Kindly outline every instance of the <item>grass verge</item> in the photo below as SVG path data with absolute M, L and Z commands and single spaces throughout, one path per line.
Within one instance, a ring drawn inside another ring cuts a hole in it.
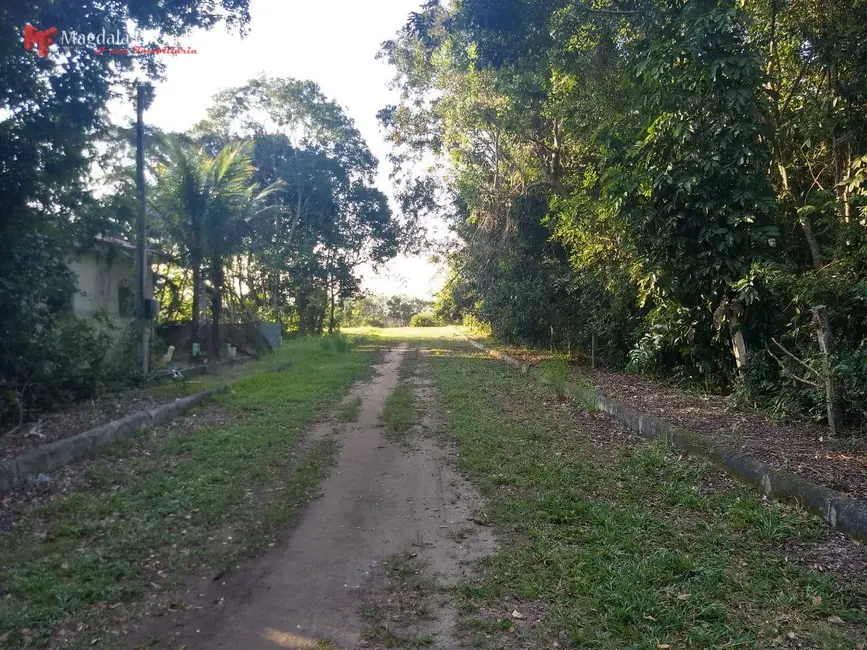
M 419 359 L 419 353 L 416 348 L 407 352 L 398 370 L 398 385 L 390 396 L 386 399 L 381 417 L 382 421 L 388 426 L 390 438 L 400 442 L 405 442 L 411 428 L 416 422 L 418 417 L 415 393 L 411 380 L 415 374 Z
M 434 580 L 428 576 L 427 567 L 416 559 L 414 554 L 399 553 L 388 557 L 383 562 L 387 584 L 381 587 L 375 598 L 366 600 L 362 612 L 367 624 L 361 635 L 364 642 L 372 647 L 410 649 L 434 646 L 436 640 L 435 635 L 424 631 L 425 623 L 431 619 L 431 599 L 438 593 L 439 588 Z
M 330 463 L 336 445 L 327 439 L 300 450 L 298 444 L 303 428 L 336 403 L 352 382 L 369 374 L 376 349 L 301 341 L 284 346 L 275 361 L 290 359 L 296 363 L 282 373 L 266 371 L 246 377 L 199 414 L 203 425 L 185 429 L 176 424 L 153 432 L 135 441 L 115 445 L 89 467 L 84 488 L 22 515 L 14 529 L 0 538 L 0 646 L 7 648 L 42 647 L 52 641 L 87 647 L 117 647 L 114 631 L 153 597 L 168 608 L 177 605 L 164 595 L 183 584 L 189 575 L 224 572 L 236 560 L 264 548 L 300 505 L 308 501 Z M 208 420 L 212 408 L 221 412 L 219 424 Z
M 361 397 L 356 397 L 339 406 L 337 413 L 337 419 L 343 422 L 354 422 L 358 420 L 362 403 Z
M 684 461 L 659 444 L 648 444 L 617 433 L 614 423 L 550 399 L 549 387 L 534 385 L 502 364 L 460 349 L 460 355 L 443 352 L 432 356 L 434 373 L 448 413 L 446 431 L 461 447 L 460 466 L 488 499 L 488 513 L 502 543 L 500 551 L 485 562 L 480 577 L 461 586 L 459 593 L 465 628 L 476 648 L 544 647 L 614 649 L 637 648 L 825 648 L 847 650 L 864 647 L 867 600 L 865 585 L 848 583 L 798 564 L 786 555 L 787 547 L 816 543 L 825 532 L 820 520 L 783 504 L 762 502 L 750 489 L 719 478 L 719 471 L 698 462 Z M 510 614 L 513 607 L 528 615 L 517 621 Z

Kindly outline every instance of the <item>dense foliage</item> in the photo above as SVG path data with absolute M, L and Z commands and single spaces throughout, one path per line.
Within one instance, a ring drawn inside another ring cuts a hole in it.
M 71 254 L 111 237 L 132 238 L 139 205 L 136 195 L 134 133 L 109 123 L 107 104 L 111 100 L 133 101 L 134 79 L 160 78 L 159 56 L 98 55 L 91 47 L 54 44 L 46 57 L 22 47 L 24 24 L 82 34 L 120 31 L 137 43 L 152 41 L 167 45 L 193 28 L 212 28 L 221 22 L 243 33 L 249 21 L 248 0 L 217 0 L 213 2 L 130 0 L 105 4 L 88 0 L 63 0 L 10 7 L 0 12 L 0 80 L 0 314 L 0 424 L 16 424 L 46 408 L 94 394 L 113 381 L 112 361 L 126 359 L 118 372 L 137 382 L 130 366 L 136 355 L 131 336 L 115 331 L 108 320 L 86 323 L 70 314 L 77 281 L 67 265 Z M 160 252 L 155 293 L 163 308 L 161 322 L 190 323 L 193 343 L 202 337 L 200 323 L 210 320 L 210 358 L 219 358 L 219 324 L 228 320 L 255 325 L 262 320 L 277 320 L 287 329 L 316 334 L 337 327 L 337 305 L 359 291 L 359 266 L 389 260 L 409 238 L 413 226 L 394 219 L 385 196 L 374 185 L 377 162 L 351 120 L 311 82 L 263 77 L 216 95 L 207 120 L 188 133 L 167 135 L 148 128 L 145 136 L 150 244 Z M 114 344 L 130 346 L 118 354 Z
M 210 28 L 222 21 L 243 31 L 249 21 L 248 0 L 220 0 L 216 2 L 132 0 L 103 3 L 90 0 L 61 0 L 9 4 L 0 14 L 0 232 L 0 420 L 19 419 L 32 407 L 46 406 L 86 392 L 98 376 L 94 351 L 103 348 L 88 327 L 79 325 L 65 313 L 76 284 L 65 262 L 70 246 L 91 241 L 93 233 L 116 234 L 123 231 L 123 220 L 90 192 L 91 164 L 102 156 L 97 144 L 108 133 L 107 102 L 129 94 L 131 73 L 155 77 L 161 72 L 155 57 L 97 56 L 88 47 L 70 47 L 43 58 L 23 47 L 23 28 L 28 22 L 42 29 L 50 27 L 83 33 L 120 30 L 163 40 L 179 37 L 196 27 Z
M 867 418 L 867 351 L 863 343 L 867 328 L 867 211 L 867 5 L 856 0 L 817 3 L 806 0 L 677 0 L 462 0 L 447 8 L 435 0 L 413 15 L 395 40 L 384 43 L 382 54 L 393 66 L 402 102 L 380 112 L 394 142 L 397 176 L 433 155 L 445 163 L 427 179 L 427 196 L 449 210 L 462 245 L 450 255 L 453 274 L 440 308 L 445 313 L 483 318 L 502 338 L 587 351 L 595 338 L 598 358 L 610 364 L 725 388 L 736 386 L 750 402 L 824 418 L 830 407 L 860 424 Z
M 335 329 L 337 304 L 359 293 L 359 271 L 362 263 L 379 264 L 396 255 L 404 239 L 401 224 L 392 215 L 386 196 L 374 186 L 377 162 L 356 127 L 339 105 L 324 96 L 317 85 L 308 81 L 260 77 L 243 86 L 221 92 L 215 98 L 207 121 L 196 127 L 198 137 L 213 144 L 243 138 L 253 142 L 254 180 L 261 186 L 279 184 L 281 189 L 271 194 L 266 203 L 271 209 L 250 220 L 247 231 L 232 263 L 232 272 L 249 290 L 239 290 L 233 297 L 242 309 L 283 323 L 304 334 Z
M 398 295 L 388 297 L 373 293 L 353 298 L 344 302 L 338 316 L 339 321 L 341 326 L 348 327 L 368 326 L 373 327 L 404 327 L 412 325 L 414 319 L 428 310 L 432 304 L 425 300 Z

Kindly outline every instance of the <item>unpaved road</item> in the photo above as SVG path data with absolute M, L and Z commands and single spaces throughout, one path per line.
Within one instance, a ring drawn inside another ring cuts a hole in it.
M 421 433 L 410 446 L 389 441 L 380 419 L 385 401 L 398 384 L 398 370 L 408 347 L 404 345 L 389 351 L 374 378 L 356 387 L 348 398 L 360 397 L 363 403 L 356 423 L 321 423 L 310 436 L 335 436 L 342 448 L 338 463 L 322 486 L 322 495 L 300 514 L 294 526 L 270 552 L 209 586 L 201 607 L 171 630 L 163 630 L 160 641 L 173 648 L 232 649 L 312 648 L 324 640 L 339 648 L 378 647 L 378 640 L 363 635 L 370 622 L 361 611 L 375 606 L 377 598 L 385 598 L 383 561 L 399 552 L 424 565 L 439 585 L 454 584 L 468 569 L 468 562 L 494 549 L 489 529 L 471 523 L 481 502 L 470 486 L 451 469 L 450 454 L 430 436 L 439 425 L 435 391 L 430 379 L 415 378 L 417 400 L 422 411 Z M 452 648 L 460 645 L 451 632 L 456 618 L 445 597 L 426 618 L 425 631 L 436 639 L 431 647 Z M 388 616 L 388 627 L 400 617 Z

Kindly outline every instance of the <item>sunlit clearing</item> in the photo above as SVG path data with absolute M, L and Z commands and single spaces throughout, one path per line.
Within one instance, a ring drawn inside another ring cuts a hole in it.
M 452 340 L 462 338 L 458 332 L 459 328 L 448 326 L 450 327 L 378 328 L 369 327 L 353 328 L 343 328 L 341 332 L 349 335 L 358 334 L 373 337 L 388 339 L 415 340 L 422 340 L 441 339 Z
M 318 647 L 322 647 L 319 641 L 293 634 L 284 632 L 270 628 L 266 628 L 262 634 L 264 638 L 273 643 L 278 647 L 293 650 L 314 650 Z

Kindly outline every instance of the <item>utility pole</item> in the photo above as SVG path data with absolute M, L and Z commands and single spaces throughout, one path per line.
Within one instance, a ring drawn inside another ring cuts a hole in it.
M 145 97 L 145 86 L 139 82 L 137 86 L 136 109 L 136 180 L 139 205 L 136 222 L 136 315 L 140 341 L 139 358 L 142 375 L 147 376 L 149 372 L 150 354 L 150 334 L 152 302 L 150 292 L 150 269 L 147 240 L 143 136 L 144 129 L 143 120 Z

